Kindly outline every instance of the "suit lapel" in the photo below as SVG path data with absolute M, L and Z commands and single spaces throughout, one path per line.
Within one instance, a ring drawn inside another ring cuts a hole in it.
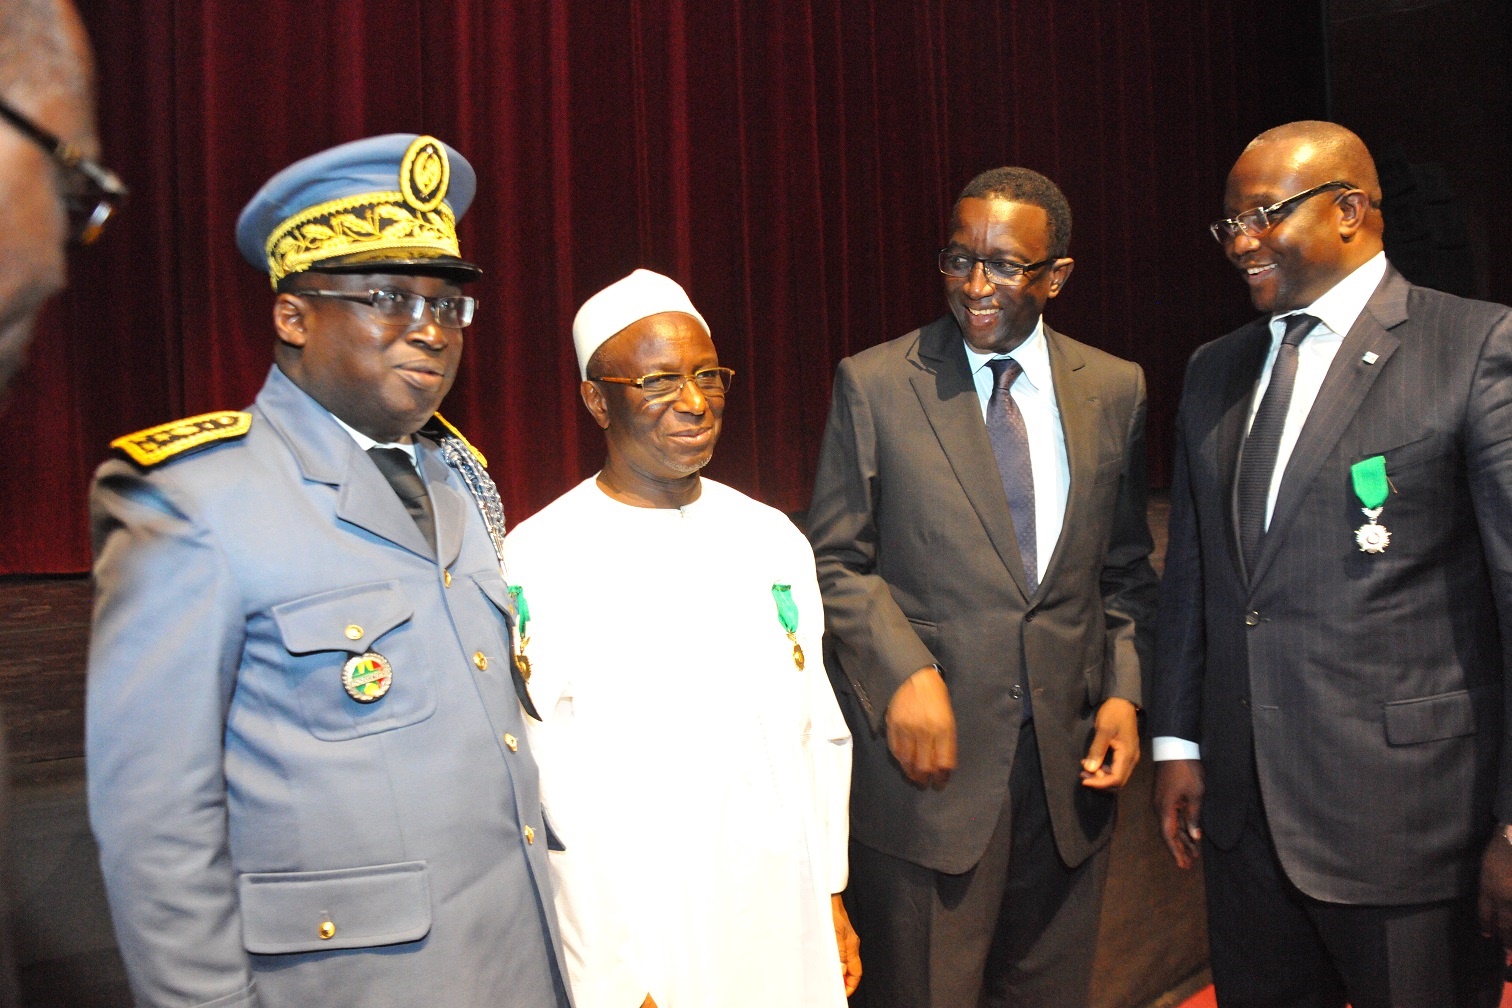
M 1080 513 L 1085 505 L 1090 482 L 1095 476 L 1099 465 L 1098 426 L 1104 416 L 1097 389 L 1085 370 L 1085 358 L 1071 341 L 1046 325 L 1044 330 L 1049 352 L 1053 389 L 1065 443 L 1070 480 L 1060 534 L 1040 584 L 1051 582 L 1064 555 L 1068 553 L 1067 543 L 1077 529 L 1094 526 L 1095 522 L 1083 521 Z
M 920 330 L 918 352 L 925 369 L 911 376 L 912 385 L 927 419 L 964 492 L 983 525 L 989 539 L 1025 600 L 1029 597 L 1009 508 L 982 415 L 981 404 L 968 367 L 963 339 L 953 318 L 946 317 Z
M 1242 584 L 1246 579 L 1242 551 L 1239 545 L 1237 507 L 1235 492 L 1239 460 L 1246 434 L 1255 386 L 1269 350 L 1271 336 L 1267 320 L 1261 319 L 1252 323 L 1241 332 L 1237 355 L 1229 371 L 1221 402 L 1217 447 L 1220 485 L 1225 488 L 1229 516 L 1227 541 L 1234 570 Z
M 459 556 L 469 510 L 476 507 L 469 494 L 453 487 L 450 481 L 453 472 L 432 443 L 421 438 L 422 449 L 421 454 L 423 472 L 432 503 L 436 524 L 438 562 L 445 568 L 451 567 Z
M 1270 525 L 1262 542 L 1252 582 L 1263 576 L 1289 525 L 1296 517 L 1307 490 L 1357 412 L 1365 396 L 1381 374 L 1401 342 L 1386 330 L 1406 318 L 1407 283 L 1391 268 L 1340 345 L 1284 471 Z M 1373 363 L 1368 364 L 1362 359 L 1366 353 L 1374 353 Z

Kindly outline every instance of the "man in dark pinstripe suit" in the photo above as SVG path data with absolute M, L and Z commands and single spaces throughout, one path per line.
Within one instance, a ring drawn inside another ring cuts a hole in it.
M 1228 178 L 1224 214 L 1212 230 L 1265 316 L 1196 351 L 1189 365 L 1178 424 L 1170 541 L 1150 713 L 1161 829 L 1178 864 L 1204 863 L 1213 972 L 1222 1005 L 1428 1006 L 1496 1004 L 1504 945 L 1512 935 L 1512 787 L 1512 755 L 1503 695 L 1512 638 L 1512 310 L 1413 286 L 1392 269 L 1383 252 L 1379 185 L 1371 157 L 1357 136 L 1331 123 L 1303 122 L 1268 130 L 1247 147 Z

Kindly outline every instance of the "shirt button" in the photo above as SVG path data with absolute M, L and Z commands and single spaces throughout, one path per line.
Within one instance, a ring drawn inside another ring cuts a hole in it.
M 331 939 L 336 933 L 336 927 L 332 921 L 326 920 L 319 925 L 318 932 L 318 936 L 323 940 Z
M 443 572 L 444 586 L 448 588 L 452 585 L 452 576 L 448 570 Z
M 353 624 L 346 627 L 344 631 L 345 636 L 350 640 L 355 641 L 361 639 L 364 635 L 364 631 L 361 626 Z
M 525 826 L 523 832 L 528 844 L 533 844 L 535 835 L 533 828 L 529 826 Z
M 509 733 L 503 734 L 503 740 L 508 749 L 512 752 L 518 751 L 518 741 L 516 737 Z
M 1261 615 L 1256 611 L 1250 611 L 1246 613 L 1244 620 L 1247 626 L 1252 627 L 1258 625 L 1261 621 Z
M 488 669 L 488 659 L 486 655 L 480 651 L 474 653 L 473 660 L 474 664 L 480 671 Z

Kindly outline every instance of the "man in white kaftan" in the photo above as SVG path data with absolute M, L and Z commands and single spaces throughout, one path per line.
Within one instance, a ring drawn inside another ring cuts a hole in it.
M 822 668 L 822 606 L 811 548 L 784 514 L 697 473 L 712 452 L 730 372 L 719 368 L 704 324 L 675 282 L 640 270 L 585 303 L 575 326 L 586 403 L 607 434 L 606 467 L 518 526 L 505 540 L 506 576 L 521 593 L 522 646 L 531 666 L 530 693 L 542 720 L 531 728 L 552 836 L 551 862 L 576 1008 L 771 1008 L 842 1008 L 860 962 L 845 964 L 837 935 L 854 940 L 835 895 L 845 886 L 850 737 Z M 640 386 L 603 378 L 645 376 Z

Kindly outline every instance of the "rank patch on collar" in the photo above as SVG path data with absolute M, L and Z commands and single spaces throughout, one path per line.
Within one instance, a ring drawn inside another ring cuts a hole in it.
M 111 447 L 122 452 L 139 465 L 149 467 L 215 442 L 242 437 L 250 430 L 252 419 L 251 413 L 236 411 L 219 411 L 173 421 L 120 437 L 109 443 Z

